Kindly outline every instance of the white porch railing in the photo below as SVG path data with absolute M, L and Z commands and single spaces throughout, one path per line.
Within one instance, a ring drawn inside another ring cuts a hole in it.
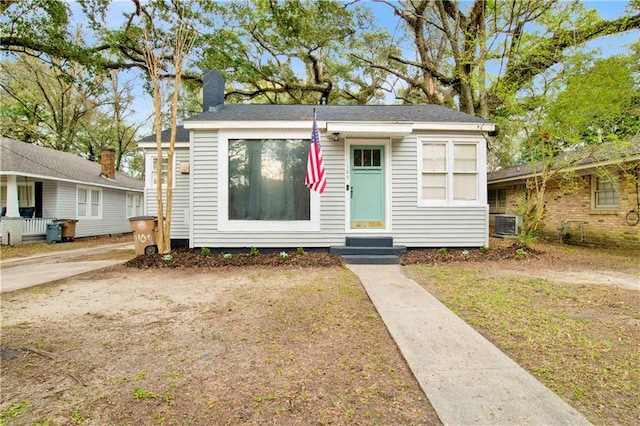
M 23 219 L 22 226 L 22 236 L 39 235 L 46 235 L 47 225 L 51 223 L 56 219 L 52 218 L 27 218 Z

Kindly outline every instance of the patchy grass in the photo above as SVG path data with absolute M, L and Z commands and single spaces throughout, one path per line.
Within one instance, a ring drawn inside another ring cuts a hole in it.
M 407 273 L 522 366 L 584 414 L 589 420 L 597 424 L 637 424 L 640 416 L 640 298 L 637 291 L 606 286 L 563 284 L 532 278 L 491 276 L 482 272 L 482 268 L 458 267 L 451 265 L 436 267 L 415 265 L 406 267 Z

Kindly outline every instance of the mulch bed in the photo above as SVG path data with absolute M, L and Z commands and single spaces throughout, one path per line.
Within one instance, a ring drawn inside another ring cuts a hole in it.
M 139 256 L 125 263 L 127 267 L 143 269 L 148 268 L 208 268 L 258 266 L 297 267 L 315 267 L 342 266 L 344 261 L 340 258 L 325 252 L 307 252 L 303 254 L 288 253 L 286 258 L 280 258 L 280 252 L 264 253 L 257 255 L 251 255 L 247 253 L 233 253 L 231 259 L 225 259 L 223 253 L 212 253 L 206 256 L 187 248 L 178 248 L 171 253 L 170 258 L 159 254 Z
M 539 258 L 546 253 L 528 246 L 518 241 L 516 241 L 509 245 L 504 245 L 484 251 L 477 249 L 423 249 L 419 250 L 415 249 L 409 250 L 406 255 L 401 258 L 401 265 L 422 264 L 441 264 L 459 262 L 471 262 L 496 261 L 508 259 L 521 260 L 530 260 Z
M 324 252 L 307 252 L 300 254 L 287 252 L 286 258 L 281 258 L 280 252 L 261 253 L 257 255 L 252 255 L 248 253 L 233 253 L 231 259 L 225 259 L 224 253 L 212 253 L 206 256 L 187 248 L 178 248 L 173 251 L 170 256 L 156 255 L 139 256 L 125 263 L 125 266 L 139 269 L 152 268 L 211 268 L 257 266 L 280 267 L 317 267 L 340 266 L 344 264 L 343 258 Z M 405 265 L 416 264 L 440 264 L 458 262 L 496 261 L 505 259 L 528 260 L 539 258 L 544 252 L 529 247 L 519 242 L 514 242 L 508 246 L 504 244 L 484 252 L 478 249 L 411 249 L 401 259 L 401 264 Z

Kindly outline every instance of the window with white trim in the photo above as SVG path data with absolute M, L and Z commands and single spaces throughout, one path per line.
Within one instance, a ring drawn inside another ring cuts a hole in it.
M 102 189 L 89 187 L 77 186 L 77 219 L 102 219 Z
M 157 155 L 148 155 L 146 168 L 149 172 L 146 177 L 146 188 L 156 188 L 157 181 L 156 181 L 158 173 L 157 172 Z M 162 187 L 166 187 L 167 178 L 168 170 L 168 158 L 165 156 L 162 157 L 161 173 Z M 175 157 L 174 155 L 173 167 L 173 171 L 175 174 Z M 173 185 L 175 188 L 175 175 L 173 181 Z
M 594 209 L 618 209 L 618 182 L 609 177 L 592 176 L 592 204 Z
M 320 196 L 304 186 L 310 135 L 311 131 L 250 129 L 238 130 L 222 130 L 218 135 L 219 146 L 218 181 L 219 198 L 218 217 L 218 229 L 224 231 L 257 232 L 320 231 Z
M 422 141 L 419 149 L 420 161 L 419 173 L 420 191 L 419 202 L 424 205 L 458 203 L 462 204 L 479 202 L 481 198 L 479 191 L 479 163 L 478 143 L 458 141 Z
M 126 200 L 126 216 L 128 217 L 139 216 L 143 214 L 142 194 L 134 193 L 127 193 Z

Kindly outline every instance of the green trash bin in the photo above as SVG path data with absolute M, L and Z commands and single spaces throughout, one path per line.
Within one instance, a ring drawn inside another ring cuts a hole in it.
M 48 244 L 54 244 L 52 243 L 62 242 L 62 235 L 63 223 L 51 223 L 47 225 L 46 234 L 46 240 Z

